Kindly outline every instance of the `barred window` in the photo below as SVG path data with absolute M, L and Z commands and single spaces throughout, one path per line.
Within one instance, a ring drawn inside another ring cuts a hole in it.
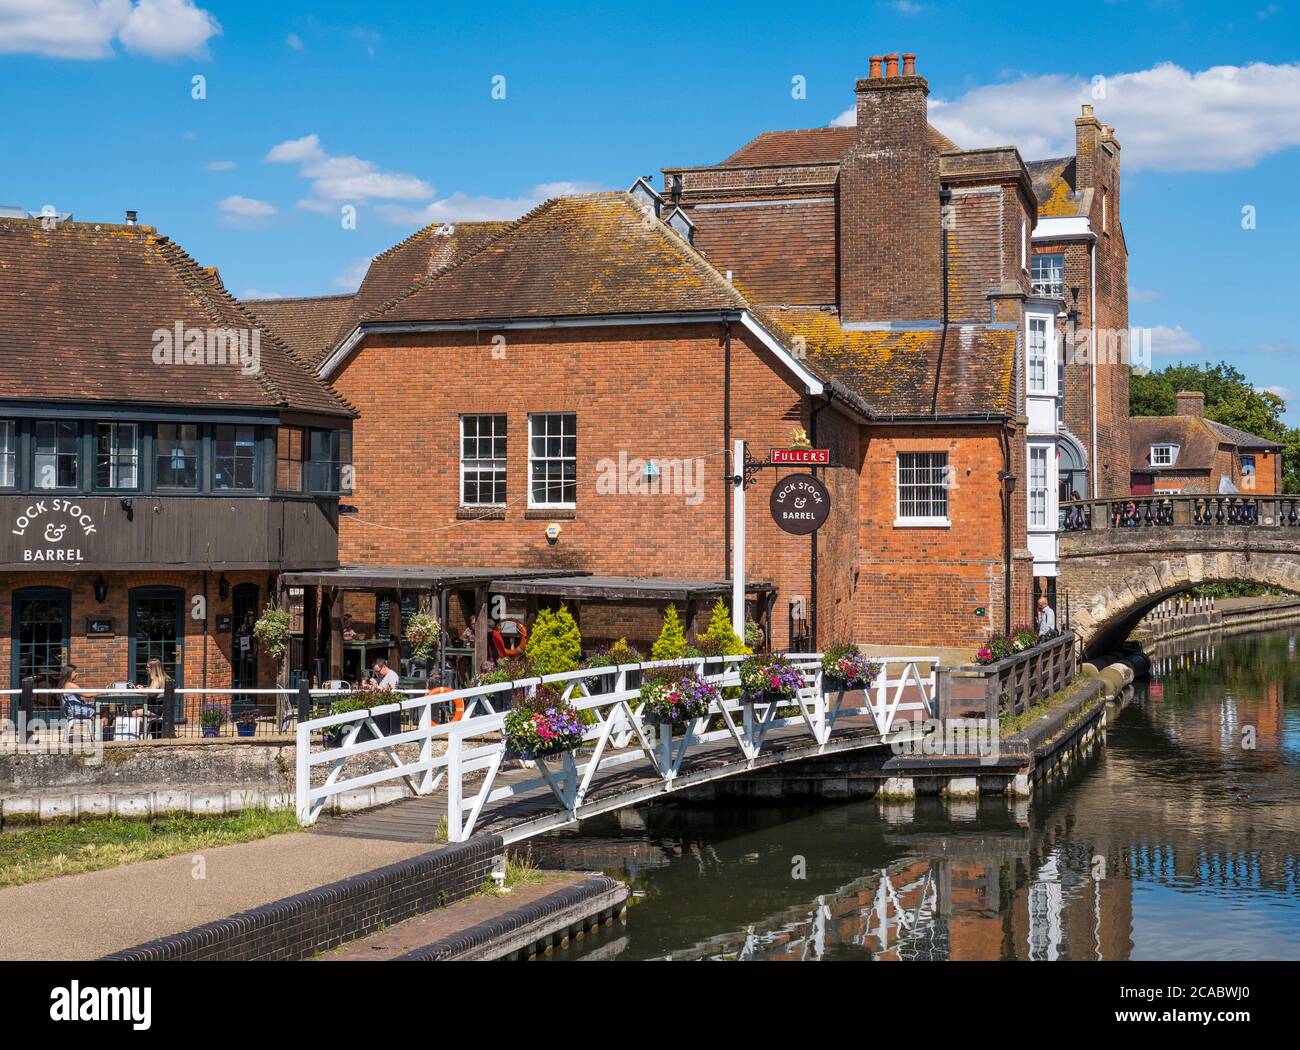
M 507 418 L 505 414 L 482 414 L 461 416 L 461 504 L 465 506 L 503 506 L 506 502 L 506 478 Z
M 1028 450 L 1028 471 L 1029 475 L 1028 494 L 1029 526 L 1034 527 L 1046 527 L 1048 518 L 1048 445 L 1029 445 Z
M 948 454 L 944 452 L 899 452 L 898 456 L 897 505 L 897 519 L 903 522 L 925 522 L 946 523 L 948 516 L 947 480 L 948 474 Z
M 549 413 L 530 416 L 530 485 L 529 504 L 534 507 L 550 506 L 571 508 L 576 506 L 576 415 L 571 413 Z
M 1037 295 L 1050 296 L 1064 296 L 1064 253 L 1043 253 L 1032 256 L 1031 280 L 1033 293 Z

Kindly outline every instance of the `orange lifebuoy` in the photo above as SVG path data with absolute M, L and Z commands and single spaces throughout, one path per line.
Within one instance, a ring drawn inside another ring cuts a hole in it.
M 455 722 L 463 719 L 465 706 L 462 698 L 458 697 L 453 701 L 454 711 L 451 721 Z M 446 686 L 438 686 L 430 688 L 425 695 L 433 695 L 445 693 L 454 692 L 454 690 Z
M 518 644 L 514 647 L 503 647 L 503 654 L 506 656 L 516 656 L 521 654 L 526 647 L 528 635 L 528 630 L 525 624 L 521 621 L 511 618 L 503 618 L 498 624 L 497 630 L 500 631 L 500 623 L 512 623 L 516 625 L 518 629 Z

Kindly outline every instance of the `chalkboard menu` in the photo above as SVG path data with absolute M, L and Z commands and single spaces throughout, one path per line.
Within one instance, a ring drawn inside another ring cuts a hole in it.
M 375 635 L 379 638 L 392 637 L 394 633 L 392 620 L 391 595 L 386 593 L 376 594 Z M 418 593 L 403 592 L 400 596 L 401 621 L 404 626 L 415 613 L 419 612 L 420 597 Z

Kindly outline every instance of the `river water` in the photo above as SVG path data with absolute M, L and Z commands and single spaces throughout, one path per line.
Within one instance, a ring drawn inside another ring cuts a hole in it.
M 1198 643 L 1157 662 L 1157 675 L 1111 714 L 1105 742 L 1027 805 L 992 797 L 963 803 L 920 798 L 914 804 L 885 806 L 872 800 L 777 803 L 742 800 L 715 803 L 655 805 L 585 822 L 580 830 L 535 840 L 533 855 L 544 866 L 601 869 L 629 883 L 634 895 L 626 924 L 598 932 L 555 957 L 621 959 L 1300 959 L 1300 675 L 1296 629 Z

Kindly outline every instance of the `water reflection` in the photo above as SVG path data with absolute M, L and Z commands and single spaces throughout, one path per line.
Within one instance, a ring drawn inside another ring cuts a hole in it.
M 535 842 L 534 855 L 545 866 L 603 869 L 631 883 L 635 897 L 628 924 L 559 953 L 559 958 L 787 959 L 953 959 L 1300 958 L 1300 888 L 1296 834 L 1300 808 L 1300 679 L 1296 673 L 1294 632 L 1279 632 L 1196 644 L 1196 658 L 1174 652 L 1158 653 L 1158 676 L 1111 716 L 1106 745 L 1050 786 L 1029 809 L 993 797 L 954 805 L 923 797 L 903 808 L 854 802 L 655 806 L 616 815 Z

